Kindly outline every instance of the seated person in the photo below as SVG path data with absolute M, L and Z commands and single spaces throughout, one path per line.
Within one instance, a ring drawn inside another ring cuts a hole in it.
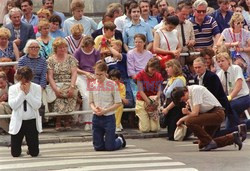
M 80 24 L 74 24 L 71 28 L 71 35 L 70 35 L 66 37 L 65 38 L 66 42 L 67 41 L 68 46 L 68 50 L 69 54 L 73 55 L 75 53 L 76 49 L 78 49 L 80 46 L 84 36 L 83 31 L 84 33 L 84 29 L 82 25 Z
M 10 85 L 8 82 L 7 77 L 7 76 L 2 70 L 0 73 L 0 115 L 9 114 L 11 114 L 12 111 L 8 103 L 8 89 Z M 8 133 L 9 129 L 9 125 L 10 119 L 0 119 L 0 132 L 3 131 L 3 133 Z

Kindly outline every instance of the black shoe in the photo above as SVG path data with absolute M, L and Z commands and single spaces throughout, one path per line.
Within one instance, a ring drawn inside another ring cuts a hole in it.
M 205 148 L 200 149 L 200 151 L 209 151 L 213 149 L 216 149 L 217 147 L 217 146 L 216 142 L 212 140 L 209 144 L 204 147 Z
M 242 142 L 240 138 L 239 132 L 237 131 L 236 131 L 234 132 L 233 133 L 234 142 L 237 146 L 238 144 L 238 150 L 242 150 L 241 149 L 243 145 Z
M 239 125 L 238 126 L 238 131 L 241 138 L 242 143 L 247 137 L 247 128 L 246 124 L 241 124 Z
M 123 142 L 122 147 L 125 148 L 126 146 L 126 141 L 123 135 L 121 134 L 117 135 L 122 138 Z

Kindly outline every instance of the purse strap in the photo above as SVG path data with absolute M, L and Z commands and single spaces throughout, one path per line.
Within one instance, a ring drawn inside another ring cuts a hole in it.
M 166 36 L 163 32 L 164 31 L 160 30 L 164 37 L 166 41 L 169 52 L 170 50 L 170 45 L 168 40 Z

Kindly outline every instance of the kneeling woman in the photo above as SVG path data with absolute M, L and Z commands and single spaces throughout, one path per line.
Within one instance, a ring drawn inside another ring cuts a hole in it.
M 11 135 L 11 155 L 14 157 L 19 157 L 21 154 L 21 147 L 24 136 L 25 136 L 28 147 L 29 154 L 33 157 L 38 156 L 39 152 L 39 144 L 38 133 L 42 132 L 42 125 L 41 118 L 38 111 L 41 105 L 41 86 L 31 82 L 33 75 L 32 70 L 28 67 L 25 66 L 18 69 L 16 74 L 16 78 L 19 82 L 9 88 L 9 104 L 12 109 L 12 114 L 9 128 L 9 132 Z
M 152 114 L 157 110 L 157 105 L 154 105 L 159 101 L 161 90 L 161 84 L 163 80 L 162 76 L 161 75 L 157 70 L 159 67 L 159 60 L 156 58 L 151 58 L 148 62 L 145 68 L 145 70 L 140 71 L 136 76 L 135 78 L 137 82 L 138 90 L 138 92 L 136 98 L 137 99 L 136 104 L 136 114 L 139 118 L 139 128 L 141 132 L 143 132 L 158 131 L 160 128 L 159 123 L 159 119 L 156 115 Z M 150 111 L 150 112 L 147 110 L 148 106 L 155 106 L 153 110 L 155 111 Z

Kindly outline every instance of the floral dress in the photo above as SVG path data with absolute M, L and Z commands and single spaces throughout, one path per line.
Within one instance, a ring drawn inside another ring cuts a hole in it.
M 63 98 L 58 98 L 58 96 L 54 102 L 53 101 L 52 108 L 52 112 L 57 112 L 61 114 L 62 114 L 74 111 L 75 109 L 77 99 L 77 95 L 78 91 L 76 87 L 75 89 L 73 98 L 68 98 L 67 96 L 67 92 L 70 87 L 71 83 L 71 68 L 79 66 L 77 61 L 73 56 L 69 55 L 67 57 L 64 62 L 60 62 L 56 61 L 54 55 L 48 58 L 48 69 L 54 70 L 53 71 L 53 79 L 54 79 L 58 89 L 62 92 Z

